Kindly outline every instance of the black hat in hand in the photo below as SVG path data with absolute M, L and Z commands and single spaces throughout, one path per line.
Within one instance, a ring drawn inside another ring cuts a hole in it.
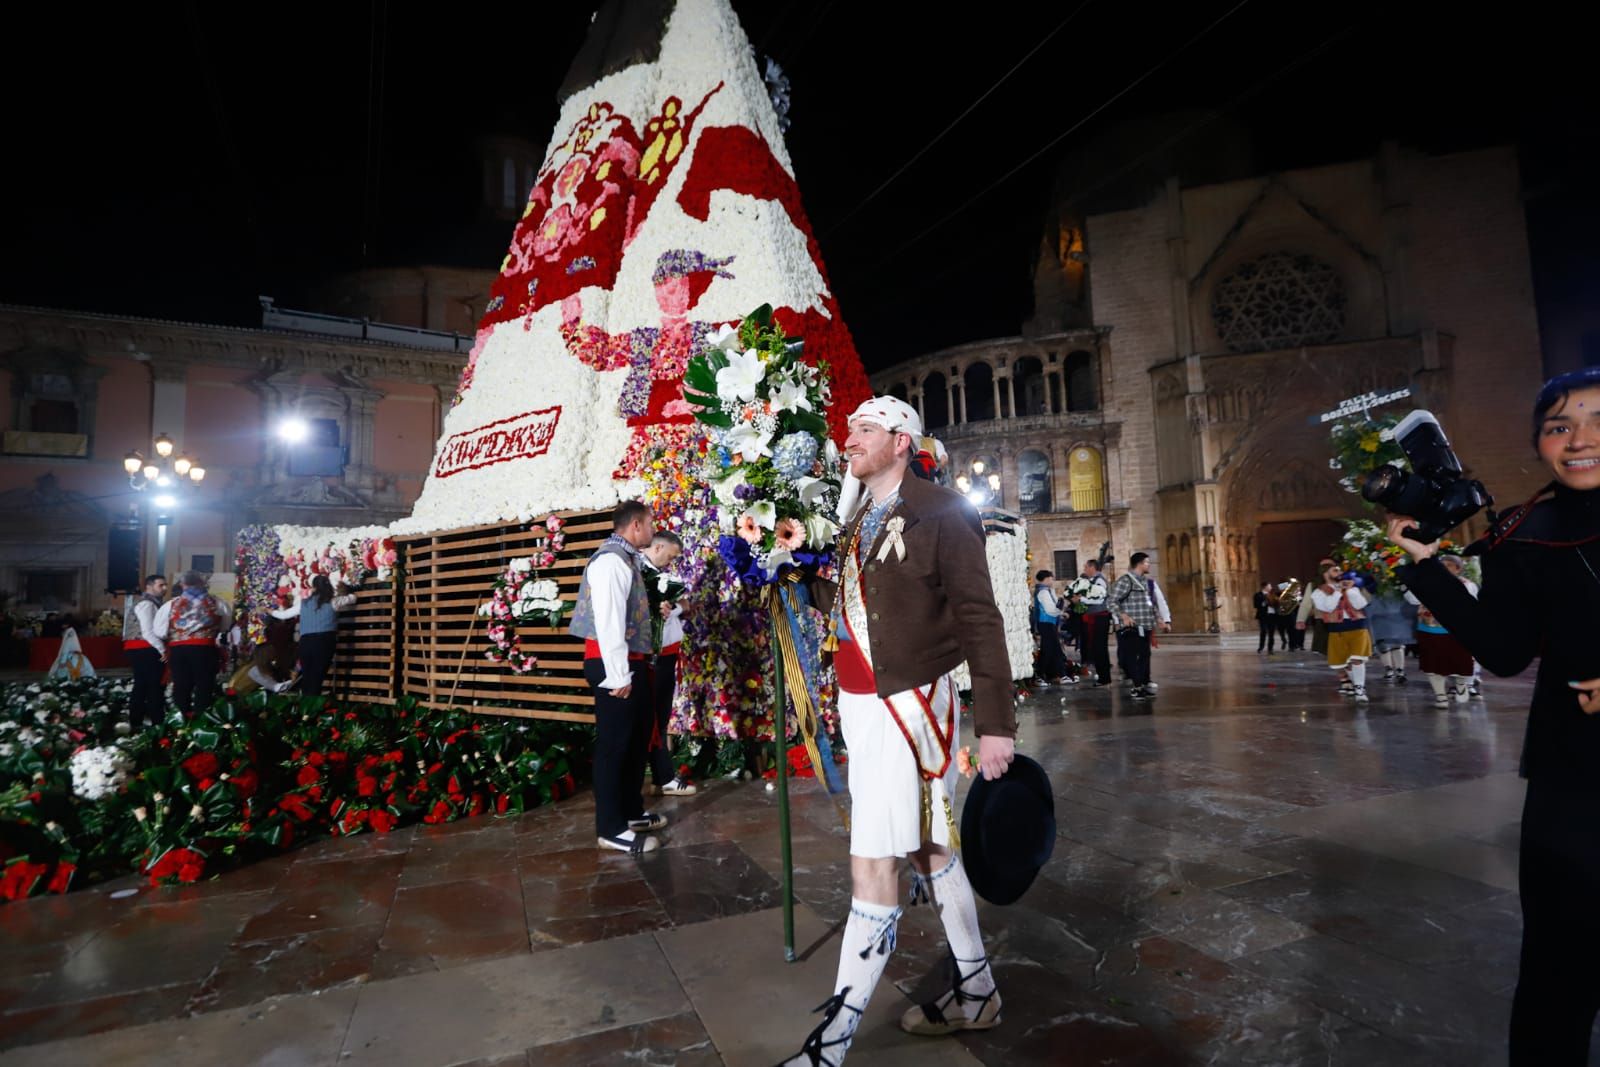
M 1018 753 L 1006 774 L 996 780 L 975 777 L 966 802 L 960 829 L 964 867 L 975 892 L 993 905 L 1010 905 L 1023 895 L 1053 852 L 1056 835 L 1053 793 L 1046 773 L 1038 763 Z

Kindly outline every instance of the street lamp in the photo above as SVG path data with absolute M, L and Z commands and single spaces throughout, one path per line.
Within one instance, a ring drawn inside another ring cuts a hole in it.
M 972 462 L 970 466 L 971 475 L 965 474 L 958 475 L 955 480 L 958 488 L 974 505 L 980 508 L 995 503 L 1000 498 L 1001 478 L 1000 473 L 991 471 L 985 475 L 987 465 L 981 458 Z
M 130 486 L 135 492 L 142 493 L 154 486 L 161 491 L 151 497 L 151 504 L 160 511 L 156 515 L 158 571 L 166 572 L 166 549 L 167 529 L 171 522 L 172 512 L 178 508 L 184 486 L 196 486 L 204 479 L 206 472 L 186 451 L 179 451 L 174 440 L 163 432 L 154 438 L 152 450 L 154 455 L 148 458 L 137 450 L 130 451 L 123 457 L 123 466 Z

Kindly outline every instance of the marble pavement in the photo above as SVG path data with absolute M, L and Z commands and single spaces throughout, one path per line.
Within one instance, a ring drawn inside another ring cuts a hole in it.
M 938 923 L 926 908 L 907 911 L 898 946 L 849 1062 L 863 1065 L 1501 1064 L 1520 928 L 1515 876 L 1521 784 L 1514 774 L 1529 691 L 1525 680 L 1487 681 L 1484 700 L 1436 711 L 1425 683 L 1398 689 L 1374 682 L 1368 707 L 1347 704 L 1312 656 L 1273 656 L 1173 642 L 1154 653 L 1159 699 L 1138 705 L 1115 689 L 1047 689 L 1024 704 L 1022 747 L 1052 773 L 1060 833 L 1052 863 L 1017 906 L 981 909 L 1006 1006 L 1001 1028 L 942 1042 L 901 1035 L 897 1014 L 947 981 Z M 846 838 L 813 782 L 797 785 L 794 832 L 800 963 L 782 960 L 775 799 L 757 783 L 715 782 L 697 797 L 660 801 L 673 820 L 663 851 L 640 859 L 595 850 L 587 796 L 521 816 L 322 842 L 192 888 L 110 896 L 134 881 L 0 907 L 0 1063 L 9 1064 L 531 1065 L 607 1064 L 764 1067 L 795 1047 L 830 988 L 848 887 Z

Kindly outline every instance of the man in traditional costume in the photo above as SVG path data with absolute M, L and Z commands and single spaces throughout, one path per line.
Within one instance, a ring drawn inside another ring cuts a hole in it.
M 1323 583 L 1310 595 L 1315 611 L 1327 632 L 1327 655 L 1330 668 L 1346 673 L 1348 681 L 1341 686 L 1341 692 L 1352 697 L 1360 704 L 1368 701 L 1365 685 L 1365 665 L 1373 650 L 1370 628 L 1364 612 L 1369 602 L 1350 574 L 1344 573 L 1339 564 L 1329 561 L 1323 572 Z
M 133 673 L 133 686 L 129 704 L 130 726 L 138 731 L 147 723 L 159 723 L 164 717 L 165 694 L 162 679 L 166 654 L 165 644 L 155 631 L 155 620 L 167 590 L 167 579 L 161 575 L 150 575 L 145 579 L 142 594 L 130 603 L 125 613 L 123 628 L 123 648 Z
M 173 702 L 186 718 L 210 707 L 215 697 L 220 658 L 220 642 L 232 624 L 231 611 L 227 604 L 210 594 L 206 575 L 192 569 L 181 577 L 179 595 L 168 601 L 156 614 L 153 629 L 155 634 L 165 645 L 173 683 Z
M 632 500 L 621 502 L 614 512 L 612 535 L 595 551 L 585 568 L 568 633 L 585 639 L 584 674 L 594 693 L 596 722 L 594 777 L 597 842 L 600 848 L 641 854 L 659 848 L 659 842 L 649 834 L 666 826 L 666 816 L 644 812 L 642 797 L 643 778 L 652 718 L 649 660 L 654 647 L 649 602 L 639 564 L 640 551 L 651 543 L 655 531 L 648 506 Z
M 1111 614 L 1106 602 L 1110 587 L 1101 572 L 1100 560 L 1088 560 L 1084 565 L 1081 577 L 1072 583 L 1069 590 L 1078 596 L 1082 615 L 1081 620 L 1083 639 L 1080 657 L 1085 664 L 1092 664 L 1096 673 L 1096 686 L 1105 686 L 1111 683 L 1109 640 Z
M 785 1067 L 839 1067 L 894 946 L 898 918 L 898 859 L 907 856 L 913 867 L 912 901 L 930 900 L 940 912 L 956 967 L 955 986 L 937 1001 L 909 1009 L 900 1023 L 910 1033 L 934 1036 L 997 1025 L 1002 1007 L 979 931 L 973 890 L 960 860 L 954 818 L 959 700 L 951 673 L 965 660 L 971 671 L 979 767 L 986 778 L 1001 778 L 1014 759 L 1014 700 L 1002 618 L 993 596 L 980 517 L 963 495 L 907 473 L 922 430 L 917 411 L 894 397 L 876 397 L 861 405 L 850 418 L 846 450 L 850 465 L 839 509 L 844 525 L 838 544 L 838 584 L 818 583 L 818 604 L 830 614 L 841 728 L 850 756 L 852 903 L 843 934 L 834 995 L 819 1008 L 824 1018 Z

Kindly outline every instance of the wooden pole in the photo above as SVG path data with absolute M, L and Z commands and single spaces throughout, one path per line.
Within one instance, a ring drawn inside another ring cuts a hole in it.
M 458 688 L 461 675 L 464 668 L 466 658 L 472 647 L 472 639 L 475 633 L 479 616 L 474 613 L 466 638 L 454 677 L 448 704 L 454 705 L 456 692 Z

